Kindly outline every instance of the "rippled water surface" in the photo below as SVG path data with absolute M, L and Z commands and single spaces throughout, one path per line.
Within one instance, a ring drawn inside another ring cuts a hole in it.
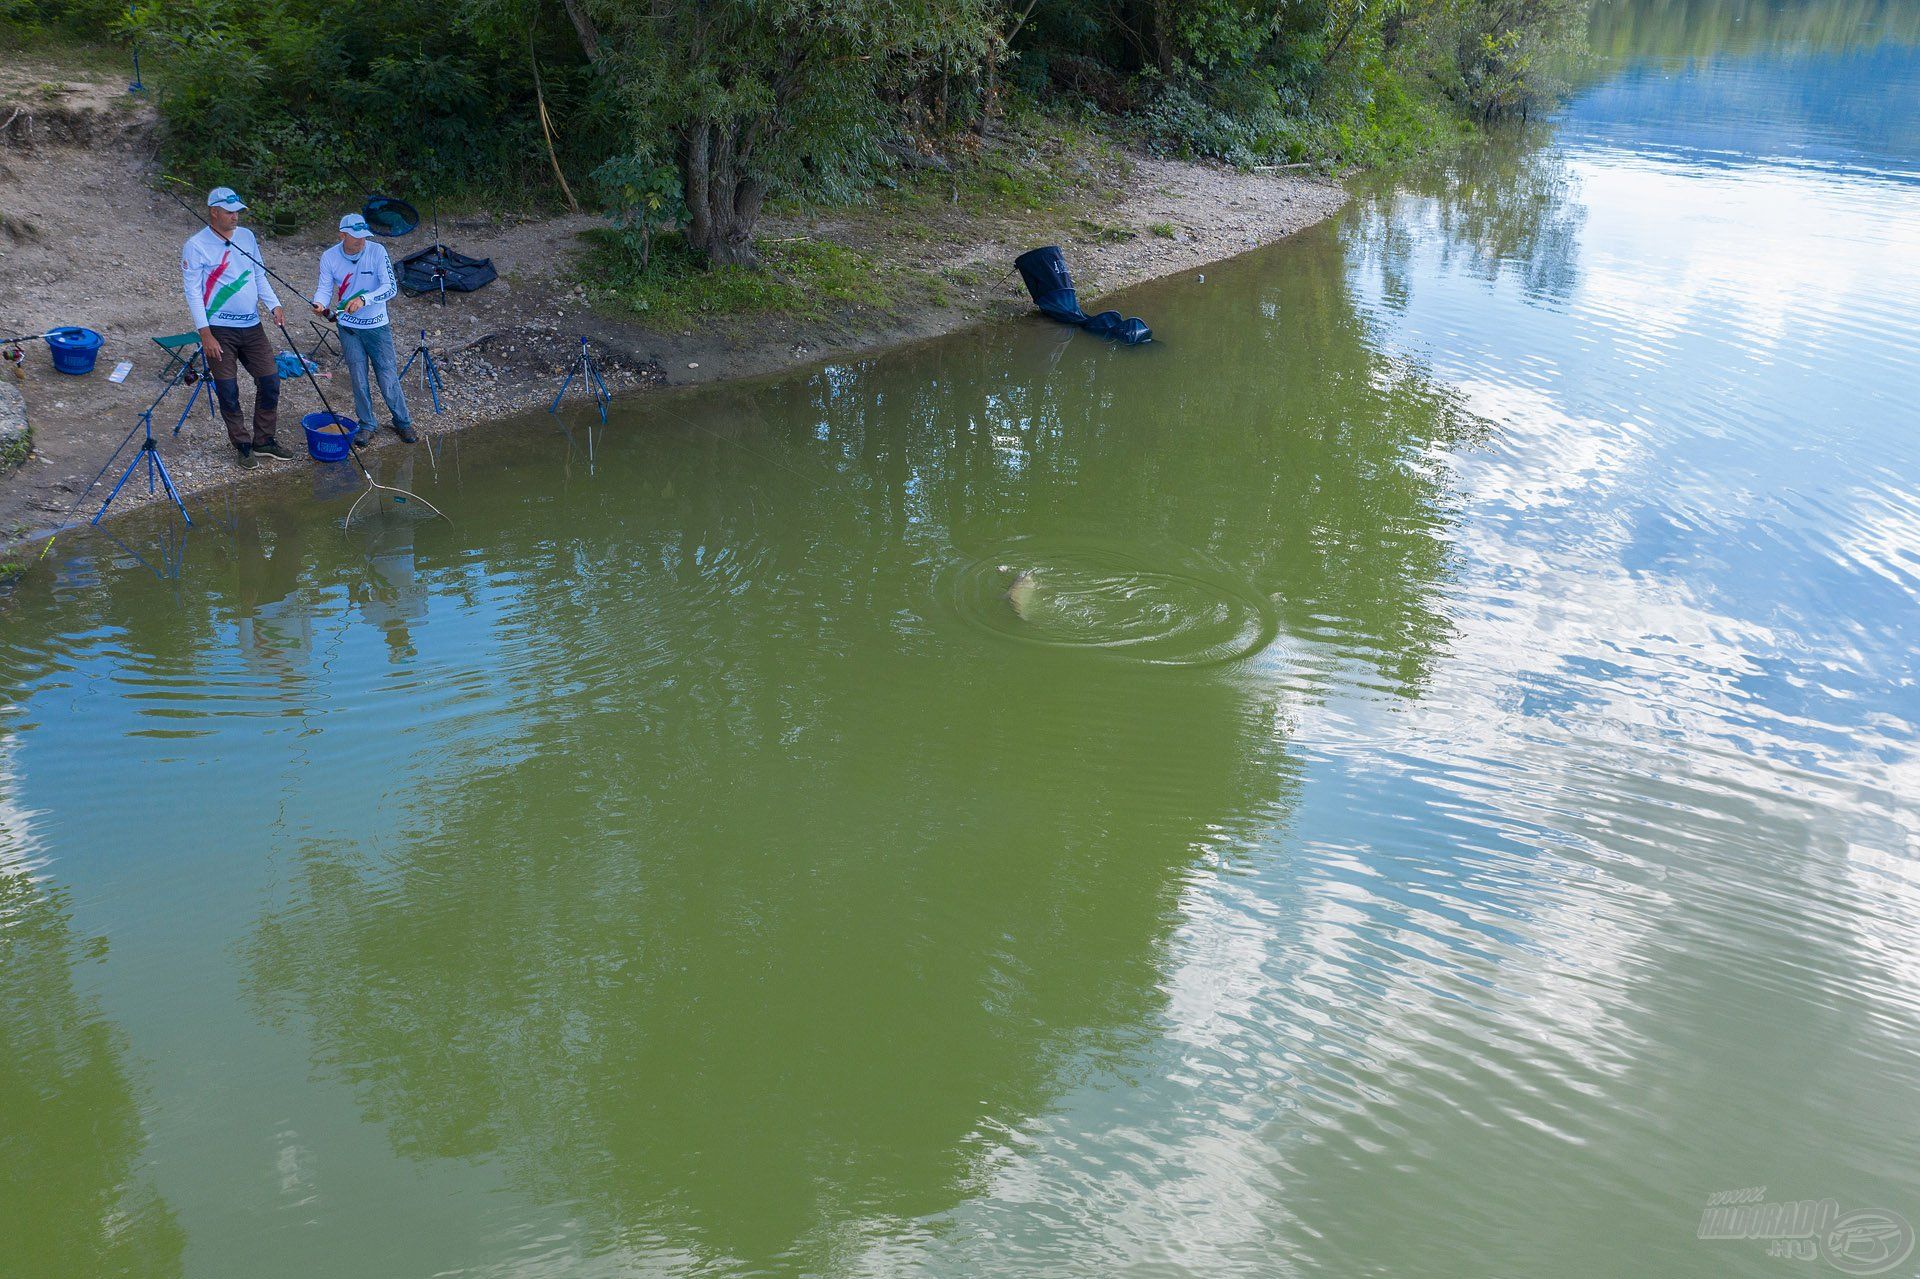
M 1361 192 L 1344 218 L 1272 250 L 1126 296 L 1165 341 L 1124 350 L 1032 320 L 752 386 L 636 398 L 602 432 L 540 420 L 462 441 L 411 478 L 454 522 L 340 531 L 351 479 L 321 474 L 233 512 L 216 503 L 182 549 L 136 520 L 114 541 L 63 538 L 0 616 L 0 1273 L 30 1275 L 1764 1275 L 1864 1273 L 1920 1212 L 1920 320 L 1920 58 L 1894 7 L 1834 4 L 1825 27 L 1741 4 L 1645 5 L 1600 33 L 1607 60 L 1561 118 L 1426 177 Z M 1807 1241 L 1698 1239 L 1710 1195 L 1763 1186 L 1766 1201 L 1827 1200 L 1885 1230 Z

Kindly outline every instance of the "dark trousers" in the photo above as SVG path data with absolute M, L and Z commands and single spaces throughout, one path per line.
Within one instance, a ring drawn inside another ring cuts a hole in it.
M 221 347 L 221 357 L 208 361 L 218 407 L 232 443 L 242 448 L 268 443 L 275 439 L 280 385 L 274 351 L 260 323 L 244 329 L 211 326 L 211 333 Z M 244 367 L 256 385 L 252 433 L 248 433 L 241 410 L 236 366 Z

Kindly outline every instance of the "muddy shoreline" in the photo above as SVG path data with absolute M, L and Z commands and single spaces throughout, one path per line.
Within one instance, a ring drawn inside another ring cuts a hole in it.
M 1322 221 L 1346 202 L 1343 188 L 1322 178 L 1261 174 L 1129 154 L 1107 158 L 1079 198 L 1043 212 L 979 212 L 957 207 L 907 219 L 886 208 L 768 216 L 763 234 L 844 244 L 905 269 L 935 286 L 926 301 L 893 313 L 847 308 L 810 317 L 729 317 L 696 326 L 651 327 L 591 305 L 579 281 L 580 233 L 602 222 L 586 214 L 540 219 L 466 214 L 440 222 L 440 239 L 463 253 L 493 258 L 501 278 L 483 290 L 449 299 L 401 298 L 390 309 L 401 355 L 424 341 L 441 369 L 444 413 L 435 414 L 417 370 L 406 380 L 410 407 L 421 435 L 438 437 L 548 404 L 586 336 L 614 395 L 762 375 L 884 350 L 1032 310 L 1010 262 L 1024 248 L 1055 242 L 1065 251 L 1089 311 L 1100 294 L 1237 256 Z M 167 358 L 149 339 L 189 327 L 178 289 L 177 247 L 195 225 L 176 202 L 157 192 L 151 108 L 126 96 L 123 87 L 40 66 L 0 72 L 0 102 L 32 85 L 50 125 L 34 138 L 0 138 L 0 325 L 13 333 L 81 323 L 107 338 L 93 373 L 73 378 L 52 371 L 44 343 L 28 344 L 23 392 L 34 441 L 31 456 L 0 478 L 0 554 L 40 539 L 95 509 L 135 448 L 132 442 L 90 490 L 89 482 L 165 383 L 157 376 Z M 280 411 L 280 439 L 302 457 L 241 471 L 203 395 L 177 436 L 173 431 L 191 388 L 177 387 L 154 414 L 161 451 L 186 499 L 306 469 L 300 416 L 321 406 L 303 379 L 286 383 Z M 262 233 L 263 254 L 278 273 L 302 283 L 332 237 L 330 210 L 309 229 L 277 237 Z M 334 409 L 352 412 L 345 367 L 322 351 L 320 389 Z M 282 286 L 289 328 L 303 351 L 319 340 L 304 303 Z M 130 484 L 111 509 L 116 517 L 149 504 L 144 484 Z M 397 258 L 433 242 L 431 227 L 389 245 Z M 134 366 L 124 384 L 107 380 L 123 359 Z M 407 447 L 385 431 L 378 453 Z

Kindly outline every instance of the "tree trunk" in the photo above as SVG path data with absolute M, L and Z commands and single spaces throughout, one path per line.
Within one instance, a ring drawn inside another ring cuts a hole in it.
M 687 215 L 686 237 L 690 247 L 703 252 L 711 237 L 709 209 L 710 124 L 703 121 L 694 124 L 688 129 L 682 155 L 683 192 Z
M 602 58 L 600 37 L 590 15 L 585 10 L 582 0 L 562 0 L 564 9 L 574 28 L 578 39 L 589 62 L 597 67 Z
M 1150 13 L 1152 50 L 1155 67 L 1162 76 L 1170 75 L 1176 63 L 1176 47 L 1173 26 L 1173 6 L 1170 0 L 1154 0 Z
M 747 175 L 742 166 L 743 157 L 738 150 L 741 127 L 737 122 L 703 121 L 689 128 L 683 152 L 684 197 L 688 212 L 686 235 L 690 247 L 705 257 L 710 266 L 737 265 L 756 267 L 762 263 L 751 237 L 764 200 L 765 183 Z
M 998 33 L 988 49 L 984 69 L 984 89 L 981 112 L 981 122 L 977 130 L 984 134 L 991 123 L 997 122 L 1001 114 L 999 66 L 1004 59 L 1011 56 L 1012 44 L 1036 8 L 1039 0 L 1028 0 L 1017 16 L 1013 18 L 1003 33 Z

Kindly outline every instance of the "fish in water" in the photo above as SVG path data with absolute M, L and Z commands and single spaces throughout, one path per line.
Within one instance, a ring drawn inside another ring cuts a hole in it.
M 1017 570 L 1011 565 L 999 565 L 998 572 L 1011 580 L 1003 596 L 1009 603 L 1015 614 L 1023 621 L 1030 620 L 1030 614 L 1040 587 L 1037 571 L 1033 569 Z

